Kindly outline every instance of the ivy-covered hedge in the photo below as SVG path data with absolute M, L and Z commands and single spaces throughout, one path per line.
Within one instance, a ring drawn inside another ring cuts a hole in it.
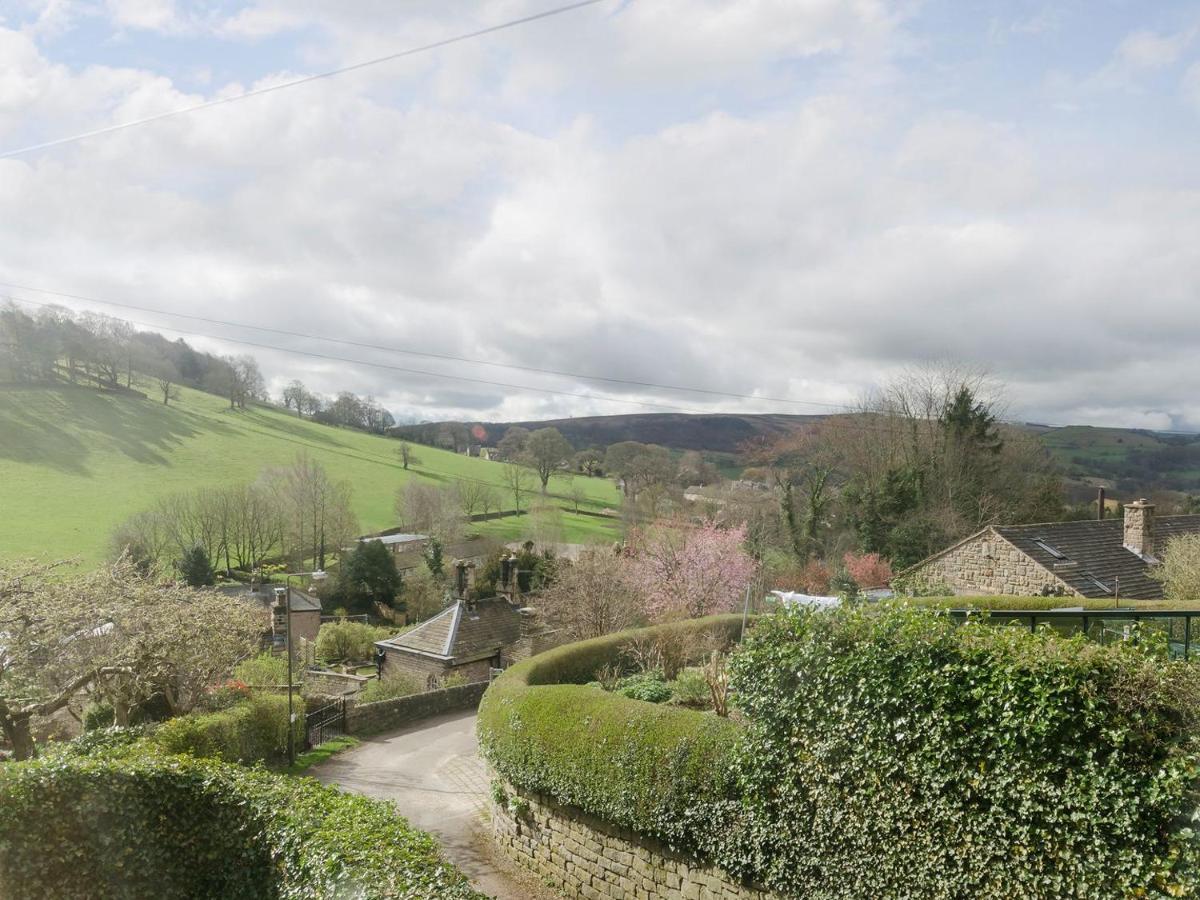
M 213 761 L 151 752 L 139 745 L 99 751 L 93 758 L 70 752 L 33 762 L 0 766 L 0 897 L 25 898 L 155 900 L 298 898 L 477 898 L 464 877 L 441 857 L 433 838 L 410 827 L 388 804 L 342 793 L 307 779 L 297 779 Z
M 560 647 L 512 667 L 489 687 L 480 706 L 478 724 L 481 749 L 495 769 L 518 786 L 552 796 L 607 820 L 680 846 L 693 847 L 708 839 L 712 811 L 735 795 L 735 786 L 729 776 L 729 754 L 736 741 L 737 727 L 728 720 L 676 707 L 653 704 L 586 686 L 602 667 L 620 662 L 631 642 L 664 641 L 671 646 L 693 646 L 698 652 L 710 644 L 730 645 L 741 631 L 741 616 L 727 615 L 622 633 Z
M 597 642 L 560 648 L 554 661 L 539 656 L 497 680 L 485 697 L 479 726 L 486 755 L 502 776 L 518 787 L 550 795 L 607 821 L 673 842 L 752 882 L 794 897 L 950 898 L 1196 896 L 1198 849 L 1191 829 L 1200 767 L 1200 668 L 1163 660 L 1130 645 L 1104 646 L 1055 634 L 974 624 L 957 627 L 944 616 L 898 603 L 821 612 L 787 611 L 760 620 L 731 662 L 732 690 L 747 722 L 744 729 L 708 716 L 546 682 L 565 672 L 575 681 L 606 654 Z

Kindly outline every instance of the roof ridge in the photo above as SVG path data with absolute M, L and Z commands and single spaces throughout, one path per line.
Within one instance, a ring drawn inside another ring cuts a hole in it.
M 462 618 L 463 603 L 459 601 L 451 608 L 454 614 L 443 649 L 443 655 L 452 656 L 451 652 L 454 645 Z
M 436 623 L 449 613 L 453 611 L 454 607 L 448 607 L 428 619 L 412 628 L 402 632 L 391 638 L 387 638 L 386 641 L 393 643 L 417 634 L 427 629 Z

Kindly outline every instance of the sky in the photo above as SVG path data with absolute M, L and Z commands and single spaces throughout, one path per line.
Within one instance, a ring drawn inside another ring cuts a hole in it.
M 511 420 L 657 411 L 817 413 L 849 403 L 910 367 L 946 359 L 985 369 L 1007 386 L 1009 415 L 1025 421 L 1200 430 L 1200 8 L 1187 2 L 966 0 L 612 0 L 380 65 L 117 132 L 0 159 L 0 282 L 0 296 L 107 311 L 216 352 L 254 352 L 274 392 L 295 377 L 316 391 L 373 394 L 399 418 Z M 564 0 L 265 0 L 189 3 L 182 0 L 0 0 L 0 153 L 373 59 L 546 10 Z M 34 288 L 142 307 L 139 311 L 36 292 Z

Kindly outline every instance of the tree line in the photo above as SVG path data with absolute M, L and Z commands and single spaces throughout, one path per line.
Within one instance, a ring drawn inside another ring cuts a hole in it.
M 253 356 L 220 356 L 195 350 L 181 338 L 172 342 L 156 332 L 140 331 L 124 320 L 94 312 L 77 312 L 58 306 L 43 307 L 31 316 L 11 303 L 0 310 L 0 382 L 23 384 L 70 383 L 114 390 L 134 390 L 136 374 L 150 379 L 154 393 L 166 404 L 177 397 L 180 384 L 227 397 L 231 407 L 244 408 L 250 400 L 267 400 L 265 381 Z
M 269 561 L 281 559 L 298 568 L 310 560 L 319 568 L 324 568 L 329 557 L 356 539 L 359 526 L 351 507 L 351 488 L 348 481 L 332 479 L 321 464 L 301 453 L 290 466 L 265 469 L 257 481 L 197 490 L 164 497 L 153 506 L 129 518 L 115 529 L 111 541 L 114 557 L 127 555 L 144 571 L 174 570 L 194 585 L 211 584 L 214 571 L 251 573 Z

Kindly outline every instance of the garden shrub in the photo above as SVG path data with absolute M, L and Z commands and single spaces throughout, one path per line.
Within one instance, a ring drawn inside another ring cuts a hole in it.
M 424 688 L 415 678 L 401 674 L 389 673 L 385 677 L 368 682 L 356 696 L 356 701 L 360 703 L 368 703 L 396 699 L 423 692 Z
M 641 673 L 625 677 L 618 682 L 616 692 L 626 697 L 652 703 L 663 703 L 670 699 L 672 695 L 671 689 L 667 684 L 661 671 L 654 671 Z
M 280 687 L 286 688 L 288 680 L 287 654 L 275 655 L 268 651 L 239 663 L 233 670 L 234 680 L 242 683 L 253 689 L 260 689 Z
M 0 896 L 76 900 L 110 897 L 126 900 L 299 900 L 303 898 L 478 898 L 463 876 L 440 856 L 435 841 L 396 815 L 390 804 L 342 793 L 314 782 L 216 762 L 150 752 L 140 751 L 80 758 L 66 754 L 0 767 Z
M 374 658 L 376 641 L 383 640 L 395 636 L 397 629 L 392 627 L 373 626 L 357 622 L 328 622 L 321 626 L 317 636 L 315 650 L 317 657 L 328 664 L 345 661 L 354 662 L 371 662 Z
M 844 896 L 847 884 L 863 897 L 1111 897 L 1194 894 L 1196 846 L 1182 814 L 1192 813 L 1200 761 L 1200 669 L 1153 658 L 1130 645 L 1102 646 L 1078 637 L 1066 640 L 1050 631 L 953 624 L 946 617 L 892 603 L 871 609 L 841 609 L 831 613 L 787 612 L 763 621 L 731 660 L 732 686 L 749 724 L 734 759 L 742 792 L 740 827 L 718 853 L 723 866 L 788 894 L 818 897 Z
M 286 756 L 288 717 L 287 695 L 254 694 L 247 700 L 227 709 L 215 712 L 190 714 L 169 720 L 161 725 L 155 733 L 155 741 L 168 752 L 217 758 L 230 762 L 280 761 Z M 296 746 L 303 745 L 304 725 L 304 702 L 298 696 L 293 702 L 297 714 L 296 731 Z
M 588 686 L 601 669 L 621 659 L 630 640 L 691 632 L 726 646 L 736 640 L 743 623 L 739 615 L 724 615 L 610 635 L 554 649 L 513 666 L 490 686 L 479 709 L 478 730 L 482 752 L 500 775 L 521 788 L 548 795 L 617 825 L 628 827 L 680 847 L 696 847 L 710 840 L 709 835 L 720 830 L 713 817 L 736 795 L 728 762 L 738 728 L 727 719 L 664 704 L 653 705 Z
M 115 713 L 112 705 L 106 702 L 99 702 L 88 705 L 83 712 L 82 725 L 85 732 L 107 728 L 114 725 L 115 719 Z
M 712 708 L 712 697 L 708 682 L 703 669 L 692 667 L 681 670 L 674 681 L 670 682 L 671 702 L 686 707 L 700 709 Z

